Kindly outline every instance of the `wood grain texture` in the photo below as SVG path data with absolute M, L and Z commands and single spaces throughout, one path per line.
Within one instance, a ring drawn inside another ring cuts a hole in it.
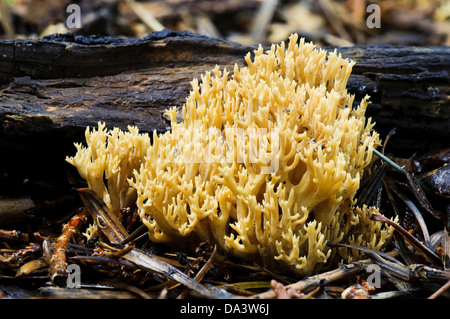
M 189 93 L 191 80 L 218 65 L 231 71 L 235 63 L 244 66 L 244 55 L 257 47 L 199 35 L 189 32 L 164 31 L 152 33 L 144 39 L 131 39 L 70 35 L 54 35 L 38 40 L 0 41 L 0 147 L 2 155 L 0 159 L 0 171 L 12 175 L 28 176 L 57 174 L 58 178 L 65 179 L 64 156 L 74 154 L 73 141 L 83 141 L 85 126 L 96 126 L 98 121 L 104 121 L 107 126 L 126 129 L 128 125 L 137 125 L 142 132 L 165 131 L 168 127 L 168 122 L 163 115 L 164 110 L 173 106 L 181 107 Z M 355 46 L 346 48 L 336 48 L 343 56 L 356 62 L 348 83 L 348 90 L 356 95 L 357 101 L 367 94 L 371 96 L 371 103 L 367 114 L 377 122 L 376 128 L 383 136 L 393 128 L 397 128 L 397 134 L 389 143 L 391 151 L 408 155 L 447 145 L 450 138 L 450 109 L 449 105 L 450 67 L 450 47 Z

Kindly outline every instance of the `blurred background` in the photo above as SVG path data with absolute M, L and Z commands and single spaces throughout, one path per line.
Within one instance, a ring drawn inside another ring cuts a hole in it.
M 96 35 L 122 37 L 143 37 L 153 31 L 158 31 L 162 29 L 187 30 L 210 36 L 224 38 L 246 44 L 260 43 L 264 44 L 277 43 L 286 39 L 291 33 L 295 32 L 320 46 L 351 46 L 357 44 L 383 44 L 424 46 L 435 45 L 450 45 L 450 0 L 385 0 L 381 1 L 363 0 L 283 0 L 225 0 L 221 1 L 207 0 L 82 0 L 77 1 L 59 0 L 0 0 L 0 40 L 26 38 L 38 38 L 48 34 L 72 32 L 85 35 Z M 70 28 L 67 22 L 72 12 L 66 10 L 70 4 L 75 4 L 79 7 L 81 28 Z

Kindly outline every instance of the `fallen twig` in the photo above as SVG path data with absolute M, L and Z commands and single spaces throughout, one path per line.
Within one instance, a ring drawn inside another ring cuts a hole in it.
M 29 234 L 15 230 L 6 230 L 0 229 L 0 242 L 30 242 L 30 234 L 33 238 L 34 236 L 34 241 L 38 243 L 42 243 L 44 240 L 46 238 L 38 233 Z
M 356 264 L 351 264 L 342 266 L 334 270 L 327 272 L 322 273 L 317 275 L 308 277 L 304 279 L 293 284 L 288 285 L 284 286 L 288 289 L 292 289 L 298 292 L 302 292 L 307 289 L 314 289 L 321 285 L 322 285 L 353 276 L 358 273 L 364 268 L 361 266 L 370 261 L 366 260 L 365 261 L 361 261 Z M 250 298 L 255 299 L 272 299 L 277 297 L 276 293 L 273 289 L 250 297 Z
M 194 278 L 195 281 L 200 282 L 203 278 L 211 266 L 215 256 L 217 250 L 217 246 L 214 246 L 214 250 L 207 262 L 205 264 L 196 275 Z M 178 299 L 182 299 L 186 297 L 189 291 L 190 290 L 185 290 L 179 297 L 178 295 Z
M 397 260 L 392 256 L 387 253 L 386 253 L 379 251 L 374 250 L 369 248 L 351 245 L 349 244 L 340 243 L 336 243 L 328 241 L 327 244 L 328 246 L 333 247 L 345 247 L 347 248 L 360 250 L 364 252 L 365 253 L 370 252 L 378 254 L 391 261 L 395 263 L 401 263 Z
M 435 283 L 446 283 L 450 278 L 450 272 L 437 269 L 424 265 L 420 264 L 416 264 L 408 266 L 403 265 L 389 261 L 385 259 L 378 254 L 369 252 L 365 253 L 384 270 L 384 272 L 390 276 L 394 277 L 406 282 L 416 281 L 424 283 L 434 282 Z
M 426 243 L 429 248 L 430 245 L 430 237 L 427 226 L 424 219 L 422 215 L 414 203 L 402 193 L 394 186 L 392 186 L 392 189 L 396 195 L 400 197 L 403 201 L 409 208 L 414 215 L 421 229 Z
M 78 234 L 82 226 L 84 226 L 88 219 L 89 215 L 88 211 L 85 209 L 81 209 L 76 215 L 72 217 L 70 221 L 63 227 L 61 235 L 58 238 L 50 260 L 50 277 L 53 284 L 57 286 L 62 287 L 66 285 L 67 281 L 68 274 L 67 269 L 66 254 L 67 244 L 71 241 L 74 236 Z
M 441 295 L 450 288 L 450 279 L 449 281 L 434 293 L 430 296 L 429 295 L 428 299 L 435 299 Z
M 178 282 L 195 291 L 205 297 L 214 298 L 228 298 L 232 297 L 230 294 L 218 288 L 212 287 L 206 287 L 189 277 L 179 270 L 171 265 L 162 261 L 149 253 L 139 249 L 135 248 L 122 257 L 139 266 L 140 268 L 150 272 L 156 272 Z M 128 233 L 115 216 L 110 211 L 103 201 L 90 189 L 85 188 L 78 190 L 81 198 L 87 209 L 98 224 L 99 228 L 106 237 L 111 243 L 118 244 L 123 241 L 128 237 Z
M 373 214 L 370 218 L 375 221 L 379 221 L 384 222 L 394 227 L 394 229 L 398 231 L 406 241 L 407 241 L 426 259 L 434 265 L 438 267 L 442 267 L 442 262 L 439 256 L 437 255 L 408 232 L 402 227 L 393 221 L 380 214 Z

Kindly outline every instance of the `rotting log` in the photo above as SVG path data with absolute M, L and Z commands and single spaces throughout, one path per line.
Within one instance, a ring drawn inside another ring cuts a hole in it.
M 142 39 L 129 39 L 72 35 L 54 35 L 38 40 L 0 41 L 0 174 L 0 192 L 9 190 L 11 181 L 36 180 L 46 179 L 66 181 L 64 157 L 75 153 L 73 142 L 83 141 L 85 126 L 96 126 L 98 121 L 104 121 L 108 127 L 126 129 L 128 125 L 136 125 L 142 132 L 165 131 L 169 125 L 162 112 L 169 107 L 182 105 L 190 90 L 190 81 L 217 65 L 232 71 L 234 64 L 244 65 L 244 55 L 256 47 L 190 33 L 164 30 Z M 397 135 L 390 141 L 388 150 L 409 156 L 416 152 L 425 152 L 434 147 L 447 146 L 450 139 L 450 112 L 449 101 L 450 47 L 425 47 L 357 46 L 337 49 L 343 56 L 356 62 L 347 87 L 359 100 L 366 94 L 370 95 L 372 103 L 367 110 L 377 123 L 376 128 L 383 136 L 393 128 L 397 128 Z

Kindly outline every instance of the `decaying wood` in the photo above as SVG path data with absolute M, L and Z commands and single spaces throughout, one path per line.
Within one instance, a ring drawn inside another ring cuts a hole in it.
M 56 173 L 62 179 L 66 179 L 64 172 L 64 156 L 74 154 L 73 141 L 83 141 L 85 126 L 96 126 L 98 121 L 105 121 L 108 127 L 126 129 L 128 125 L 137 125 L 142 132 L 163 131 L 167 129 L 168 124 L 162 112 L 170 106 L 182 106 L 190 89 L 190 81 L 217 65 L 232 71 L 233 64 L 244 65 L 244 55 L 256 47 L 198 35 L 188 32 L 175 32 L 166 30 L 151 34 L 143 39 L 100 38 L 71 35 L 57 35 L 38 40 L 20 40 L 0 42 L 0 146 L 2 153 L 0 164 L 2 171 L 32 177 L 37 174 L 38 178 Z M 447 144 L 450 137 L 449 79 L 450 69 L 450 47 L 428 47 L 357 46 L 337 49 L 344 57 L 353 59 L 356 63 L 348 84 L 348 90 L 355 94 L 357 101 L 368 93 L 372 102 L 367 113 L 377 122 L 376 128 L 382 135 L 395 127 L 398 134 L 388 143 L 398 151 L 405 151 L 409 157 L 416 151 Z
M 66 255 L 66 251 L 68 243 L 80 232 L 80 228 L 84 226 L 88 220 L 89 212 L 85 209 L 80 209 L 80 211 L 70 219 L 70 221 L 63 227 L 61 235 L 57 239 L 50 261 L 50 278 L 53 284 L 62 287 L 66 285 L 66 280 L 68 276 L 67 268 Z
M 110 126 L 116 126 L 125 129 L 131 124 L 137 125 L 142 131 L 165 130 L 167 123 L 163 120 L 162 112 L 170 106 L 181 105 L 187 96 L 190 88 L 190 81 L 216 65 L 231 68 L 235 62 L 242 64 L 244 55 L 253 48 L 226 41 L 219 40 L 187 33 L 166 32 L 153 34 L 142 40 L 126 40 L 110 38 L 87 38 L 79 36 L 57 36 L 38 41 L 25 41 L 3 42 L 0 47 L 2 54 L 0 80 L 3 85 L 0 112 L 5 134 L 14 136 L 24 129 L 37 130 L 71 127 L 77 128 L 95 124 L 102 119 Z

